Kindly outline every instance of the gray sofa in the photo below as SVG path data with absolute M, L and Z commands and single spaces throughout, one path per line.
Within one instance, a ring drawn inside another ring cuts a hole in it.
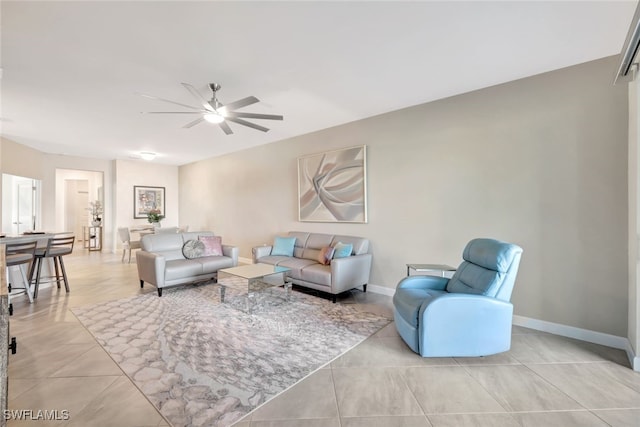
M 151 234 L 141 237 L 141 250 L 136 253 L 136 257 L 141 289 L 145 282 L 149 283 L 157 287 L 158 295 L 162 297 L 162 289 L 165 287 L 213 279 L 217 279 L 217 273 L 219 269 L 237 266 L 238 262 L 238 248 L 222 244 L 223 256 L 208 256 L 190 259 L 185 258 L 182 250 L 184 243 L 190 240 L 197 240 L 199 236 L 213 236 L 215 233 L 202 231 L 203 232 L 194 232 L 163 234 Z
M 266 263 L 290 268 L 289 277 L 293 284 L 322 291 L 332 295 L 335 304 L 337 295 L 345 291 L 362 286 L 364 292 L 369 280 L 372 261 L 372 256 L 369 252 L 369 241 L 362 237 L 290 231 L 287 236 L 296 238 L 293 257 L 271 255 L 272 246 L 267 245 L 254 247 L 252 251 L 253 262 Z M 353 244 L 353 250 L 351 256 L 331 260 L 331 265 L 323 265 L 317 261 L 322 247 L 331 246 L 338 242 Z

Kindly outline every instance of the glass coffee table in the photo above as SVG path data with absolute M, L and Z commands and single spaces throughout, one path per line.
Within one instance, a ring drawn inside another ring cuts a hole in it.
M 291 270 L 290 268 L 261 263 L 252 264 L 222 269 L 218 271 L 218 280 L 221 304 L 225 302 L 226 289 L 231 289 L 242 294 L 246 293 L 246 311 L 251 312 L 259 297 L 268 289 L 282 286 L 284 289 L 284 298 L 287 302 L 290 298 L 292 284 L 288 279 L 287 275 Z

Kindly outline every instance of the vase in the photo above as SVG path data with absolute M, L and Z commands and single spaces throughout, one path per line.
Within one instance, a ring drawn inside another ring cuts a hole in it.
M 161 227 L 161 223 L 159 222 L 155 222 L 153 223 L 152 224 L 154 229 L 162 228 Z
M 93 220 L 91 223 L 92 226 L 96 227 L 101 225 L 101 220 Z

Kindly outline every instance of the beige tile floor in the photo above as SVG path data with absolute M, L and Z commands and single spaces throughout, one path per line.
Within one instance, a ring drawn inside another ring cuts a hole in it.
M 640 426 L 640 374 L 629 369 L 625 352 L 522 328 L 514 327 L 511 352 L 483 358 L 422 358 L 410 351 L 398 336 L 392 324 L 245 417 L 236 427 L 306 426 L 313 427 L 369 427 L 560 426 Z M 89 253 L 80 249 L 66 260 L 71 288 L 70 294 L 56 288 L 42 288 L 35 304 L 29 304 L 24 295 L 14 298 L 15 313 L 10 322 L 11 335 L 18 338 L 18 353 L 9 357 L 9 409 L 69 410 L 70 420 L 57 422 L 9 420 L 8 426 L 35 426 L 58 425 L 107 427 L 164 426 L 169 425 L 70 312 L 69 308 L 155 291 L 151 285 L 140 291 L 135 264 L 122 264 L 118 255 L 97 252 Z M 339 300 L 344 304 L 354 304 L 361 309 L 391 316 L 390 297 L 355 291 Z

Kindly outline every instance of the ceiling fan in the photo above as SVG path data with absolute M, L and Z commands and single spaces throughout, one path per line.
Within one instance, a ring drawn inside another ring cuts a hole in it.
M 227 122 L 232 122 L 264 132 L 270 131 L 267 128 L 248 121 L 243 119 L 249 118 L 252 119 L 283 120 L 283 115 L 262 114 L 236 111 L 236 110 L 259 102 L 256 97 L 250 96 L 227 104 L 223 104 L 217 99 L 216 95 L 221 87 L 219 84 L 212 83 L 208 84 L 212 92 L 212 96 L 209 101 L 199 93 L 192 85 L 185 83 L 181 83 L 198 101 L 202 107 L 196 107 L 149 95 L 139 93 L 139 95 L 152 99 L 166 102 L 187 108 L 194 111 L 175 111 L 147 112 L 144 114 L 197 114 L 199 117 L 183 126 L 183 128 L 190 128 L 204 121 L 216 124 L 228 135 L 234 133 Z

